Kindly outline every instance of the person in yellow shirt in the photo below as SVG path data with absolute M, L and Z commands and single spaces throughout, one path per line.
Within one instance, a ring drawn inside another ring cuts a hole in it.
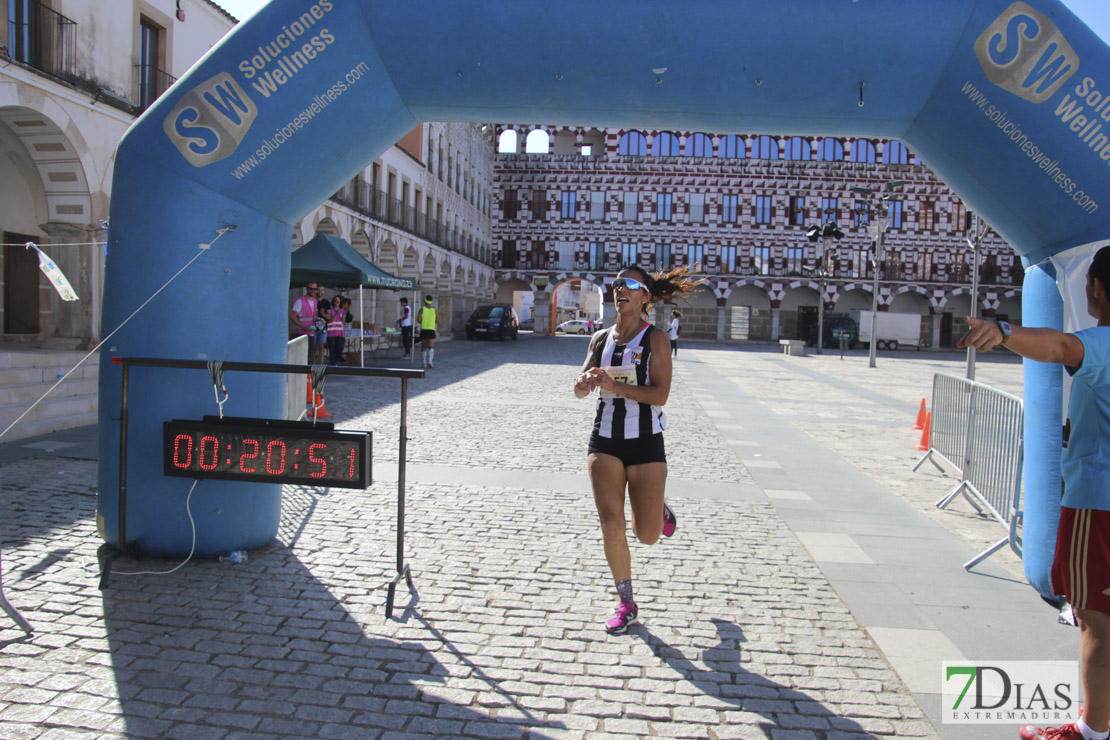
M 417 315 L 417 323 L 420 328 L 419 337 L 422 347 L 423 368 L 434 368 L 434 350 L 438 320 L 437 312 L 432 306 L 433 299 L 431 295 L 427 295 L 424 300 L 424 304 L 420 309 Z

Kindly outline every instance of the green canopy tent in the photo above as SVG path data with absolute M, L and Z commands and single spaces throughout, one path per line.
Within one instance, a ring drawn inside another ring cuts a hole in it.
M 362 288 L 410 291 L 414 293 L 412 301 L 416 303 L 417 280 L 397 277 L 382 270 L 364 257 L 349 243 L 341 238 L 318 232 L 310 241 L 292 253 L 290 284 L 294 286 L 303 285 L 313 281 L 328 285 L 350 287 L 359 286 L 360 328 L 363 324 L 362 307 Z M 363 360 L 360 334 L 360 365 Z

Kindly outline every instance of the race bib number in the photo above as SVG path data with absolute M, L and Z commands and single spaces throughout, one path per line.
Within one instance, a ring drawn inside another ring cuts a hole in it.
M 636 368 L 627 366 L 615 367 L 610 366 L 601 368 L 616 382 L 623 382 L 634 386 L 638 384 Z M 619 394 L 601 389 L 599 394 L 603 398 L 616 398 Z

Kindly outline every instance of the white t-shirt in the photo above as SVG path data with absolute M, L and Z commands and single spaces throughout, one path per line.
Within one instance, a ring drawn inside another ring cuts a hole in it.
M 402 314 L 400 322 L 400 325 L 404 327 L 407 326 L 412 326 L 412 318 L 411 307 L 407 305 L 402 307 Z
M 669 339 L 673 341 L 678 339 L 679 335 L 679 320 L 677 317 L 672 319 L 669 326 L 668 333 Z

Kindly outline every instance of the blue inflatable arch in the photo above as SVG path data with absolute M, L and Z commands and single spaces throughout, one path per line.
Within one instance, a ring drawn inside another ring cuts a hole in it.
M 1021 253 L 1028 266 L 1022 311 L 1027 323 L 1060 327 L 1063 312 L 1048 256 L 1110 237 L 1110 55 L 1106 46 L 1057 0 L 918 0 L 914 2 L 787 0 L 741 2 L 630 0 L 599 9 L 593 1 L 488 3 L 464 0 L 388 3 L 365 0 L 274 0 L 234 30 L 134 124 L 119 145 L 115 167 L 102 325 L 105 335 L 132 314 L 141 299 L 135 285 L 162 285 L 230 223 L 231 230 L 114 337 L 101 355 L 99 513 L 104 537 L 117 545 L 119 366 L 110 362 L 117 356 L 284 362 L 291 226 L 421 121 L 563 122 L 590 126 L 900 138 Z M 152 555 L 177 556 L 189 552 L 190 532 L 182 504 L 190 482 L 162 477 L 159 425 L 168 418 L 194 418 L 213 390 L 203 372 L 149 370 L 132 374 L 128 478 L 128 538 Z M 1029 362 L 1026 369 L 1027 431 L 1025 554 L 1027 574 L 1038 589 L 1047 591 L 1059 496 L 1061 370 Z M 281 489 L 277 486 L 207 481 L 193 495 L 200 555 L 262 545 L 277 532 Z M 280 417 L 284 378 L 261 376 L 234 383 L 235 415 Z

